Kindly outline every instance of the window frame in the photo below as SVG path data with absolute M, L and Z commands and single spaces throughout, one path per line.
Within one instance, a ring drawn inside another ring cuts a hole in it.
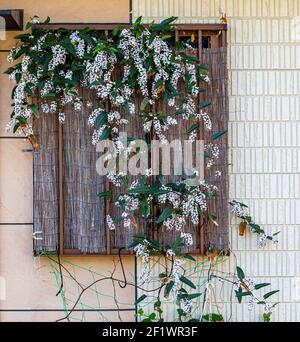
M 63 126 L 58 124 L 58 194 L 59 192 L 58 205 L 59 224 L 58 231 L 58 253 L 62 256 L 90 256 L 117 255 L 121 252 L 119 248 L 111 248 L 111 237 L 109 228 L 105 226 L 106 236 L 106 252 L 92 254 L 84 253 L 76 249 L 68 249 L 64 248 L 64 194 L 63 175 L 64 171 L 63 166 Z M 224 63 L 227 74 L 227 24 L 175 24 L 175 40 L 178 41 L 179 37 L 189 36 L 193 33 L 197 33 L 198 45 L 198 57 L 200 61 L 203 52 L 202 41 L 202 37 L 210 37 L 211 48 L 218 47 L 224 47 L 226 50 L 226 57 Z M 94 30 L 104 31 L 106 35 L 112 30 L 117 27 L 131 27 L 131 24 L 125 23 L 101 24 L 90 24 L 82 23 L 78 24 L 68 23 L 53 23 L 51 24 L 34 24 L 33 28 L 40 28 L 46 30 L 55 30 L 62 29 L 75 30 L 82 29 L 87 27 Z M 205 233 L 202 220 L 199 224 L 199 248 L 190 252 L 190 254 L 201 255 L 205 255 Z M 152 238 L 157 240 L 159 228 L 155 224 L 152 230 Z M 201 122 L 198 134 L 200 139 L 203 138 L 203 123 Z M 105 212 L 110 213 L 110 205 L 109 201 L 105 200 Z M 121 255 L 133 255 L 132 251 L 124 249 Z M 106 178 L 105 183 L 105 191 L 110 191 L 110 185 Z M 228 115 L 228 94 L 226 94 L 226 110 Z

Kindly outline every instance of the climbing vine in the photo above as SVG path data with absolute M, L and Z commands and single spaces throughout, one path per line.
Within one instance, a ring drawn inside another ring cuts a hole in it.
M 46 30 L 34 25 L 40 22 L 36 16 L 26 27 L 33 31 L 16 37 L 18 42 L 9 55 L 8 60 L 15 63 L 6 72 L 15 83 L 12 95 L 12 114 L 7 129 L 17 134 L 23 135 L 32 143 L 34 148 L 38 148 L 33 125 L 33 119 L 49 113 L 56 114 L 61 125 L 65 120 L 65 105 L 73 105 L 75 110 L 81 110 L 84 100 L 80 96 L 79 87 L 95 91 L 97 104 L 85 103 L 90 110 L 88 125 L 93 128 L 91 143 L 95 145 L 108 139 L 114 142 L 116 149 L 114 153 L 106 156 L 106 163 L 118 156 L 126 156 L 135 151 L 135 137 L 129 137 L 125 144 L 121 137 L 122 128 L 138 115 L 146 136 L 154 135 L 163 145 L 167 140 L 168 128 L 178 125 L 178 118 L 189 121 L 191 125 L 187 132 L 191 141 L 196 140 L 201 121 L 207 131 L 212 131 L 212 123 L 205 108 L 210 104 L 198 101 L 202 83 L 209 82 L 208 70 L 190 53 L 193 49 L 189 42 L 175 41 L 173 36 L 175 16 L 156 24 L 142 25 L 142 18 L 138 18 L 131 27 L 117 27 L 109 35 L 88 28 L 72 31 L 64 29 Z M 140 236 L 135 237 L 132 246 L 137 256 L 142 259 L 141 281 L 146 282 L 150 275 L 149 260 L 151 256 L 161 255 L 165 257 L 166 271 L 158 276 L 160 281 L 153 313 L 145 317 L 143 309 L 137 314 L 145 321 L 162 320 L 161 295 L 164 299 L 173 296 L 176 303 L 179 320 L 222 320 L 220 316 L 202 312 L 200 318 L 191 317 L 192 300 L 199 297 L 201 293 L 190 293 L 190 289 L 196 289 L 194 282 L 185 276 L 184 260 L 196 261 L 192 256 L 182 251 L 193 245 L 192 235 L 184 231 L 188 221 L 197 226 L 203 216 L 217 223 L 217 218 L 207 210 L 207 199 L 218 195 L 218 187 L 198 178 L 197 173 L 183 175 L 181 179 L 171 182 L 160 176 L 153 181 L 151 167 L 139 177 L 132 179 L 117 170 L 110 171 L 107 176 L 111 184 L 123 190 L 114 201 L 122 214 L 117 217 L 106 216 L 107 224 L 112 231 L 122 224 L 128 229 L 134 228 L 140 218 L 154 221 L 168 230 L 177 232 L 178 238 L 168 246 L 162 246 L 156 241 Z M 266 301 L 275 291 L 267 293 L 261 301 L 254 292 L 271 284 L 255 284 L 247 278 L 241 268 L 236 268 L 236 279 L 231 282 L 236 288 L 235 294 L 240 303 L 244 297 L 250 297 L 249 308 L 255 303 L 266 305 L 266 317 L 270 317 L 272 307 Z M 253 221 L 244 204 L 233 200 L 230 204 L 233 213 L 241 219 L 240 233 L 249 225 L 250 231 L 258 234 L 260 247 L 264 247 L 269 240 L 277 243 L 276 234 L 268 236 L 262 228 Z M 218 166 L 219 148 L 216 140 L 227 132 L 217 132 L 210 143 L 205 144 L 206 167 L 215 170 L 215 177 L 220 177 Z M 162 100 L 170 110 L 166 113 L 157 110 L 157 105 Z M 212 245 L 207 254 L 210 261 L 216 254 Z M 99 197 L 112 197 L 112 191 L 99 193 Z M 39 108 L 32 100 L 36 95 L 41 101 Z M 135 97 L 141 97 L 141 106 L 136 108 Z M 155 206 L 161 209 L 158 218 L 153 211 Z M 184 87 L 184 92 L 178 88 L 181 83 Z M 147 296 L 143 296 L 137 301 L 142 302 Z M 214 275 L 209 275 L 208 284 Z

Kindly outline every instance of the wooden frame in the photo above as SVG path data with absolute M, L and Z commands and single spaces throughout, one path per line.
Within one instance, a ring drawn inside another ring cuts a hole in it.
M 2 17 L 4 18 L 6 23 L 6 27 L 5 30 L 8 31 L 21 31 L 23 30 L 23 26 L 24 10 L 22 9 L 13 9 L 8 10 L 0 10 L 0 17 Z
M 192 33 L 197 36 L 198 52 L 199 61 L 201 60 L 203 49 L 203 38 L 207 36 L 211 48 L 222 47 L 227 48 L 227 24 L 180 24 L 175 26 L 175 39 L 178 40 L 182 37 L 186 37 L 191 36 Z M 59 142 L 59 178 L 58 182 L 59 196 L 59 251 L 60 255 L 69 256 L 81 256 L 86 255 L 90 256 L 109 255 L 117 255 L 119 250 L 111 247 L 110 229 L 106 226 L 106 253 L 90 254 L 83 254 L 80 250 L 66 249 L 64 247 L 64 205 L 63 176 L 64 172 L 63 165 L 63 129 L 60 124 L 58 136 Z M 48 30 L 52 30 L 65 29 L 74 30 L 88 27 L 95 30 L 103 31 L 107 35 L 109 31 L 120 26 L 130 27 L 130 24 L 126 23 L 124 24 L 49 24 L 45 25 L 41 24 L 34 25 L 34 27 L 39 27 Z M 205 242 L 205 233 L 203 227 L 204 222 L 200 222 L 199 227 L 199 244 L 198 248 L 190 253 L 204 255 L 206 251 Z M 153 238 L 157 238 L 158 232 L 157 226 L 152 228 Z M 110 212 L 110 204 L 106 200 L 105 209 L 106 214 Z M 200 139 L 204 138 L 202 125 L 199 130 L 198 135 Z M 132 254 L 131 251 L 124 250 L 121 254 Z M 109 191 L 109 183 L 106 179 L 106 191 Z M 106 103 L 107 110 L 108 109 L 109 103 Z M 153 212 L 155 212 L 156 208 L 153 208 Z

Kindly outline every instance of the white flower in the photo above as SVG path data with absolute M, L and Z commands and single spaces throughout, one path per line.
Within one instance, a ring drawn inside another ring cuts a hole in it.
M 267 303 L 267 305 L 266 303 L 264 309 L 265 313 L 270 314 L 271 314 L 273 310 L 273 306 Z
M 65 113 L 60 112 L 58 117 L 59 119 L 59 123 L 62 124 L 65 122 Z
M 177 215 L 173 214 L 172 216 L 168 218 L 163 222 L 163 226 L 168 230 L 173 230 L 180 231 L 183 229 L 186 222 L 184 217 L 182 216 Z
M 78 31 L 74 31 L 70 36 L 70 40 L 73 45 L 74 45 L 77 55 L 79 58 L 83 58 L 85 51 L 85 43 L 84 39 L 81 38 Z
M 209 83 L 210 81 L 210 79 L 208 75 L 201 75 L 203 74 L 199 75 L 202 77 L 204 82 Z
M 65 64 L 67 52 L 66 51 L 62 46 L 57 44 L 57 45 L 52 46 L 51 48 L 53 55 L 53 56 L 48 66 L 49 71 L 53 70 L 59 65 Z
M 204 123 L 206 129 L 208 130 L 212 130 L 212 124 L 211 120 L 209 116 L 206 112 L 202 111 L 200 113 L 201 117 L 202 116 Z
M 168 257 L 172 257 L 175 256 L 175 252 L 171 249 L 168 249 L 166 252 L 166 256 Z
M 71 80 L 72 80 L 73 75 L 73 71 L 72 70 L 68 70 L 65 75 L 65 78 Z
M 106 215 L 106 221 L 108 226 L 110 230 L 115 230 L 116 228 L 116 227 L 113 220 L 110 215 Z
M 247 208 L 243 207 L 242 206 L 239 202 L 234 201 L 230 203 L 231 207 L 231 212 L 236 215 L 236 216 L 241 218 L 247 216 L 249 216 L 249 213 Z
M 148 241 L 146 240 L 145 239 L 143 244 L 141 243 L 135 246 L 134 249 L 135 252 L 137 257 L 140 257 L 142 260 L 142 269 L 140 273 L 139 274 L 139 280 L 143 281 L 144 282 L 149 278 L 150 272 L 149 263 L 149 259 L 150 253 L 148 249 Z
M 263 248 L 266 247 L 267 242 L 267 238 L 268 238 L 266 234 L 265 233 L 261 233 L 259 236 L 258 244 L 259 248 Z
M 215 177 L 220 177 L 222 175 L 221 171 L 217 170 L 215 173 Z
M 182 232 L 181 233 L 180 237 L 182 238 L 184 243 L 185 243 L 186 246 L 192 246 L 193 244 L 193 239 L 191 234 L 190 233 L 186 233 Z
M 88 119 L 88 124 L 91 128 L 92 127 L 95 125 L 95 122 L 97 118 L 100 114 L 101 113 L 103 112 L 102 108 L 98 108 L 94 110 L 90 115 Z
M 29 63 L 30 65 L 31 59 L 29 56 L 25 55 L 22 59 L 21 65 L 22 73 L 23 73 L 27 72 L 28 68 Z
M 32 24 L 39 24 L 40 22 L 40 18 L 37 16 L 35 16 L 31 18 L 30 21 Z
M 107 177 L 110 181 L 111 182 L 116 186 L 119 187 L 123 184 L 123 179 L 124 181 L 125 174 L 121 172 L 118 174 L 112 173 L 114 172 L 109 172 L 107 175 Z
M 49 113 L 50 109 L 48 104 L 47 103 L 43 103 L 41 106 L 42 112 L 45 113 Z
M 47 80 L 44 85 L 44 86 L 41 91 L 41 93 L 40 91 L 42 97 L 46 97 L 45 96 L 50 93 L 54 90 L 54 86 L 52 82 Z
M 55 113 L 57 109 L 57 102 L 53 101 L 51 101 L 49 110 L 51 113 Z
M 74 104 L 74 108 L 76 111 L 80 111 L 82 108 L 82 103 L 80 99 L 78 97 L 76 100 L 75 98 Z
M 193 306 L 193 305 L 191 301 L 187 299 L 184 299 L 182 306 L 182 309 L 184 313 L 189 314 L 191 313 Z
M 151 120 L 149 121 L 148 121 L 144 123 L 143 122 L 143 127 L 145 133 L 150 132 L 152 125 L 152 120 Z
M 253 310 L 255 303 L 255 298 L 252 296 L 251 295 L 247 305 L 248 306 L 248 310 L 251 311 Z
M 145 176 L 148 177 L 152 176 L 153 172 L 151 168 L 147 169 L 145 171 Z

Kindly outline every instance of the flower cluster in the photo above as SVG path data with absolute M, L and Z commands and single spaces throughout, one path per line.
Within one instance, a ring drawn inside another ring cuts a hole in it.
M 149 249 L 149 244 L 148 240 L 144 239 L 143 243 L 141 243 L 135 246 L 134 249 L 135 252 L 137 257 L 141 257 L 142 263 L 142 269 L 139 275 L 139 280 L 142 280 L 140 281 L 145 282 L 149 277 L 150 272 L 149 261 L 150 252 Z
M 266 234 L 266 232 L 257 224 L 254 221 L 250 215 L 248 206 L 240 202 L 236 201 L 233 201 L 229 203 L 231 208 L 230 208 L 232 213 L 239 218 L 249 227 L 249 231 L 258 235 L 258 247 L 261 248 L 265 248 L 267 244 L 268 241 L 272 241 L 275 244 L 279 243 L 278 242 L 277 236 L 279 232 L 276 233 L 271 236 Z
M 77 30 L 70 35 L 70 40 L 71 42 L 74 46 L 78 57 L 81 59 L 83 58 L 85 51 L 85 43 L 84 39 L 81 38 L 79 33 Z

